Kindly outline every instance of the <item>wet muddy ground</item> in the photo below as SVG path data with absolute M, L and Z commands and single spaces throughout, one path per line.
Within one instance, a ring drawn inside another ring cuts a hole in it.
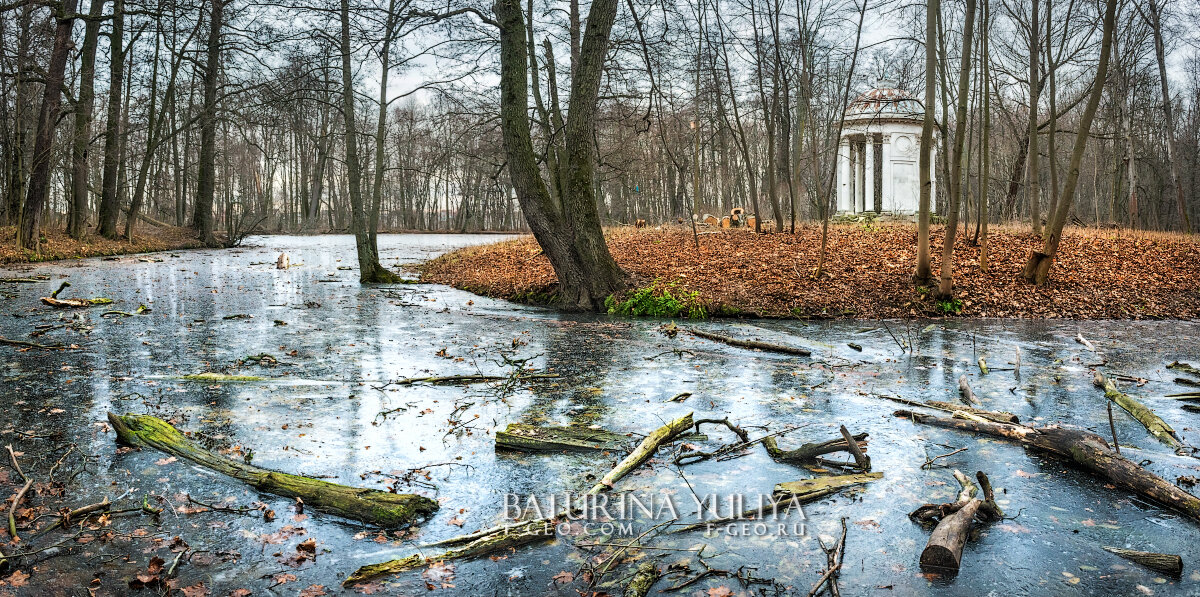
M 840 584 L 844 595 L 1135 594 L 1183 595 L 1200 593 L 1200 526 L 1075 469 L 1007 443 L 911 423 L 891 415 L 898 405 L 871 395 L 884 393 L 916 400 L 956 400 L 958 376 L 965 374 L 987 409 L 1010 411 L 1035 424 L 1065 422 L 1109 436 L 1104 394 L 1091 386 L 1091 367 L 1148 380 L 1120 386 L 1152 407 L 1190 443 L 1200 444 L 1200 417 L 1164 395 L 1182 391 L 1167 363 L 1200 360 L 1200 326 L 1195 322 L 1058 322 L 978 320 L 891 322 L 716 321 L 692 324 L 713 331 L 808 347 L 812 358 L 756 352 L 659 330 L 664 322 L 563 314 L 486 299 L 446 287 L 414 284 L 366 288 L 359 286 L 350 237 L 255 237 L 243 249 L 184 252 L 0 269 L 0 277 L 49 277 L 32 284 L 0 283 L 0 336 L 46 344 L 75 344 L 77 349 L 53 351 L 0 346 L 4 414 L 0 434 L 34 484 L 17 514 L 22 541 L 0 547 L 7 554 L 31 554 L 1 572 L 0 594 L 161 594 L 168 567 L 177 560 L 171 584 L 198 594 L 339 594 L 342 580 L 361 565 L 422 552 L 419 545 L 494 525 L 504 517 L 506 500 L 585 491 L 622 456 L 496 453 L 493 434 L 512 422 L 591 425 L 644 435 L 679 415 L 729 419 L 756 435 L 783 431 L 782 448 L 835 438 L 839 425 L 870 434 L 868 455 L 884 479 L 813 503 L 785 519 L 787 534 L 734 528 L 648 536 L 620 565 L 589 589 L 583 567 L 606 559 L 596 542 L 626 543 L 662 520 L 638 514 L 627 529 L 573 527 L 552 542 L 382 579 L 356 590 L 389 594 L 576 595 L 588 589 L 616 594 L 642 560 L 691 568 L 658 581 L 652 595 L 693 577 L 706 566 L 772 582 L 744 585 L 738 578 L 712 575 L 671 595 L 806 594 L 827 563 L 817 538 L 837 536 L 844 516 L 849 527 Z M 309 510 L 157 451 L 120 449 L 105 419 L 109 412 L 159 415 L 225 454 L 267 467 L 352 485 L 418 493 L 439 500 L 442 509 L 413 529 L 389 533 Z M 616 484 L 616 490 L 661 503 L 670 498 L 682 519 L 695 520 L 694 496 L 767 495 L 776 483 L 814 477 L 821 473 L 772 461 L 758 445 L 740 457 L 676 467 L 667 451 Z M 952 470 L 987 472 L 1010 519 L 978 528 L 957 576 L 922 574 L 917 561 L 930 533 L 905 516 L 921 503 L 951 501 L 958 490 Z M 1118 408 L 1115 428 L 1123 446 L 1162 477 L 1197 476 L 1200 460 L 1174 455 Z M 489 236 L 381 235 L 384 263 L 400 269 L 455 247 L 496 240 Z M 388 385 L 409 376 L 512 372 L 506 358 L 561 377 L 532 383 L 461 386 Z M 1101 545 L 1182 554 L 1185 570 L 1176 580 L 1104 552 Z M 125 512 L 36 536 L 61 508 L 75 508 L 110 497 Z M 38 304 L 64 280 L 72 284 L 60 297 L 110 297 L 114 305 L 64 312 Z M 264 382 L 215 383 L 183 380 L 181 376 L 208 371 L 263 376 Z M 24 484 L 12 466 L 0 467 L 0 494 L 11 497 Z M 980 374 L 976 359 L 1004 368 L 1020 347 L 1023 371 Z M 735 440 L 731 433 L 708 426 L 704 450 Z M 141 303 L 152 309 L 147 315 L 101 317 L 109 308 L 133 312 Z M 237 361 L 265 352 L 279 363 L 263 366 Z M 926 459 L 966 447 L 932 469 L 921 469 Z M 279 252 L 290 255 L 291 269 L 274 268 Z M 1079 332 L 1096 345 L 1095 353 L 1073 340 Z M 315 539 L 315 559 L 296 547 Z

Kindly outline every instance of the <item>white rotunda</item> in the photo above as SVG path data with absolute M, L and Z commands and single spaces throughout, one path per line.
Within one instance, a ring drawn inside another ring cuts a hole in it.
M 918 213 L 920 184 L 918 166 L 922 124 L 924 112 L 921 102 L 908 93 L 887 82 L 880 82 L 876 88 L 861 95 L 848 106 L 839 145 L 837 169 L 837 212 L 847 214 L 870 212 L 908 215 Z M 932 161 L 936 158 L 936 132 L 933 147 L 929 148 Z M 936 168 L 930 168 L 936 185 Z

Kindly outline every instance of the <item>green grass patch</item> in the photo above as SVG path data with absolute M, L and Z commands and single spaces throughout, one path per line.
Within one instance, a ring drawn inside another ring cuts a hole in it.
M 615 294 L 608 297 L 605 302 L 608 313 L 622 316 L 702 319 L 706 319 L 708 315 L 707 309 L 699 297 L 699 293 L 682 287 L 676 281 L 663 285 L 660 279 L 656 279 L 650 286 L 636 289 L 626 295 L 624 299 L 618 299 Z

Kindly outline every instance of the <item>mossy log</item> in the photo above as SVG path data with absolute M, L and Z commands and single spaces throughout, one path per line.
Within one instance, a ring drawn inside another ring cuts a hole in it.
M 589 494 L 597 494 L 613 487 L 615 483 L 654 455 L 658 447 L 685 433 L 693 427 L 693 415 L 689 412 L 688 414 L 672 421 L 657 429 L 649 435 L 627 456 L 589 490 Z
M 430 562 L 469 558 L 507 550 L 537 541 L 554 538 L 557 521 L 553 519 L 538 519 L 519 524 L 499 527 L 493 532 L 484 534 L 460 547 L 454 548 L 433 556 L 425 557 L 419 554 L 360 567 L 343 582 L 343 586 L 349 586 L 383 576 L 392 575 L 419 568 Z
M 1176 435 L 1174 429 L 1151 410 L 1139 401 L 1119 391 L 1113 383 L 1103 373 L 1095 371 L 1093 381 L 1095 386 L 1104 390 L 1106 398 L 1120 406 L 1141 423 L 1155 437 L 1177 451 L 1183 449 L 1184 445 Z
M 866 472 L 853 474 L 833 476 L 825 476 L 797 481 L 776 484 L 773 489 L 773 496 L 777 502 L 796 499 L 803 503 L 845 488 L 866 483 L 883 478 L 884 474 L 880 472 Z
M 386 528 L 400 527 L 410 523 L 419 516 L 431 514 L 438 509 L 437 501 L 413 494 L 395 494 L 378 490 L 350 487 L 316 479 L 269 470 L 230 459 L 199 447 L 167 422 L 149 415 L 118 415 L 109 412 L 108 419 L 116 432 L 118 442 L 135 447 L 151 447 L 173 456 L 189 460 L 204 467 L 247 483 L 259 491 L 290 498 L 301 498 L 306 506 L 315 510 Z
M 504 431 L 498 431 L 495 436 L 495 448 L 529 452 L 594 451 L 617 450 L 624 448 L 630 443 L 630 436 L 602 429 L 593 429 L 575 426 L 555 427 L 534 425 L 521 423 L 510 423 Z
M 642 562 L 638 567 L 630 582 L 626 586 L 623 592 L 623 597 L 646 597 L 652 586 L 660 577 L 657 567 L 653 562 Z
M 918 423 L 988 435 L 1016 442 L 1063 458 L 1119 487 L 1134 492 L 1186 516 L 1196 522 L 1200 522 L 1200 499 L 1116 453 L 1101 436 L 1085 431 L 1053 426 L 1035 428 L 1022 425 L 988 423 L 932 416 L 905 410 L 897 410 L 894 414 Z
M 779 447 L 776 438 L 771 435 L 762 439 L 762 443 L 773 460 L 784 462 L 807 463 L 815 461 L 818 456 L 841 451 L 849 451 L 849 443 L 843 438 L 832 439 L 824 442 L 804 444 L 798 448 L 791 450 L 784 450 Z M 854 440 L 862 447 L 866 446 L 867 433 L 861 433 L 853 436 Z
M 737 515 L 720 517 L 686 525 L 670 531 L 677 533 L 703 528 L 736 520 L 748 520 L 757 519 L 771 512 L 784 512 L 792 505 L 812 502 L 847 488 L 868 483 L 884 477 L 882 471 L 833 476 L 825 476 L 797 481 L 775 484 L 771 501 L 761 507 L 749 509 Z
M 1103 546 L 1104 550 L 1149 568 L 1178 578 L 1182 574 L 1183 564 L 1181 555 L 1138 551 L 1107 546 Z
M 1194 387 L 1200 387 L 1200 381 L 1191 380 L 1187 378 L 1178 377 L 1173 379 L 1174 383 Z
M 689 328 L 687 332 L 699 337 L 727 344 L 732 346 L 800 356 L 811 356 L 811 351 L 801 348 L 782 345 L 754 340 L 746 340 L 700 330 Z
M 1178 361 L 1174 361 L 1166 367 L 1195 376 L 1200 376 L 1200 370 L 1193 366 L 1187 363 Z

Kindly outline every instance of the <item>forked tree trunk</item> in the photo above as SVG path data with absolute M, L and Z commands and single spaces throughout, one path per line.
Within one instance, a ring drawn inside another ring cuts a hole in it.
M 1048 279 L 1050 268 L 1057 252 L 1064 226 L 1072 205 L 1080 173 L 1081 164 L 1092 124 L 1102 96 L 1110 60 L 1115 25 L 1117 0 L 1107 0 L 1103 20 L 1103 30 L 1100 58 L 1089 98 L 1079 124 L 1072 152 L 1069 172 L 1058 205 L 1048 224 L 1051 228 L 1041 252 L 1032 251 L 1023 271 L 1023 276 L 1029 281 L 1042 286 Z
M 557 300 L 564 307 L 588 310 L 600 309 L 606 297 L 624 286 L 625 276 L 612 257 L 605 242 L 596 204 L 592 154 L 592 134 L 601 76 L 610 34 L 617 10 L 617 0 L 596 0 L 591 5 L 570 92 L 570 111 L 566 120 L 564 134 L 565 159 L 562 194 L 558 201 L 554 201 L 542 176 L 532 142 L 528 113 L 528 55 L 524 18 L 519 0 L 498 0 L 493 8 L 500 31 L 501 66 L 500 89 L 502 131 L 509 172 L 518 201 L 536 239 L 554 268 L 559 284 Z
M 368 229 L 369 220 L 362 192 L 362 170 L 357 151 L 357 134 L 351 58 L 349 0 L 340 0 L 340 39 L 342 90 L 342 110 L 344 119 L 345 137 L 344 143 L 348 193 L 351 206 L 351 227 L 354 234 L 360 274 L 360 283 L 390 283 L 398 281 L 399 277 L 382 266 L 379 262 L 377 245 Z

